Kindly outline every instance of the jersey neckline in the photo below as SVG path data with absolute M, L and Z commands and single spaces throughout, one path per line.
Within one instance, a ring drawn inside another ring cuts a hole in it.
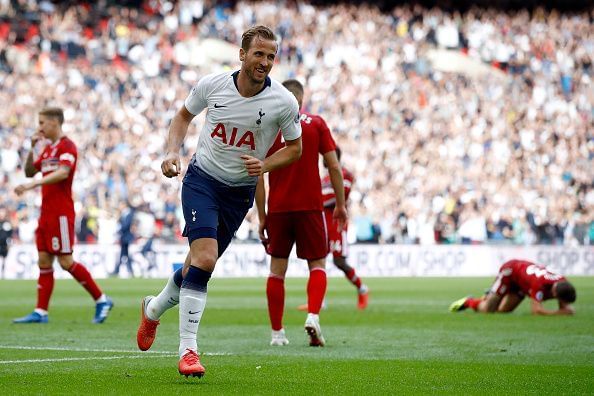
M 258 95 L 262 92 L 268 87 L 271 87 L 271 80 L 269 76 L 266 76 L 265 80 L 264 85 L 260 91 L 258 91 L 255 95 L 251 96 L 254 97 Z M 237 81 L 238 75 L 239 77 L 240 70 L 238 70 L 232 73 L 232 75 L 234 84 L 239 94 L 239 89 Z

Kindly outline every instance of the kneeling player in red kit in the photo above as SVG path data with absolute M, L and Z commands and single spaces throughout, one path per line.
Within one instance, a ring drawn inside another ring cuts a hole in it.
M 575 312 L 571 304 L 576 300 L 576 292 L 574 286 L 564 277 L 549 270 L 543 266 L 528 261 L 518 260 L 510 260 L 502 265 L 496 280 L 486 295 L 480 298 L 465 297 L 452 303 L 450 307 L 450 312 L 455 312 L 470 308 L 478 312 L 488 313 L 495 312 L 512 312 L 523 300 L 526 295 L 531 298 L 531 310 L 533 314 L 546 315 L 571 315 Z M 558 309 L 552 310 L 543 308 L 542 301 L 551 299 L 558 299 Z

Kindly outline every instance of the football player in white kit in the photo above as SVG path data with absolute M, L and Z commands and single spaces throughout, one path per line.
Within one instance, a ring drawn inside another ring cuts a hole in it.
M 178 368 L 181 375 L 202 377 L 205 372 L 198 355 L 197 333 L 206 302 L 207 285 L 218 259 L 222 255 L 253 203 L 258 176 L 291 163 L 301 156 L 301 130 L 298 105 L 294 96 L 279 83 L 267 77 L 273 65 L 278 47 L 274 33 L 266 26 L 256 26 L 243 33 L 240 52 L 241 70 L 233 72 L 226 72 L 204 76 L 192 90 L 170 125 L 165 159 L 162 163 L 162 172 L 167 178 L 180 175 L 180 150 L 192 119 L 207 108 L 206 119 L 200 134 L 196 152 L 193 156 L 183 180 L 182 191 L 182 206 L 186 224 L 183 235 L 189 239 L 190 251 L 183 268 L 174 273 L 158 297 L 148 296 L 142 300 L 142 316 L 137 335 L 138 346 L 142 350 L 149 349 L 155 338 L 160 316 L 168 309 L 179 303 L 180 358 Z M 280 130 L 287 144 L 285 148 L 266 159 L 265 156 Z

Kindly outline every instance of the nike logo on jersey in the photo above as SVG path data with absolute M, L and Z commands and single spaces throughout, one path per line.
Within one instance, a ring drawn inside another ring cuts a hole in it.
M 188 311 L 189 314 L 197 314 L 201 311 L 191 312 L 193 311 Z
M 220 105 L 217 103 L 215 103 L 214 106 L 214 108 L 224 108 L 228 106 L 225 105 Z

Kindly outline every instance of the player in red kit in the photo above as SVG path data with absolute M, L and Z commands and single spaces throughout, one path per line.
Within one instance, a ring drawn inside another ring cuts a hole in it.
M 336 196 L 336 204 L 333 213 L 334 220 L 341 226 L 345 224 L 347 216 L 341 167 L 335 152 L 335 143 L 324 120 L 319 116 L 302 113 L 301 118 L 303 149 L 301 158 L 290 166 L 271 172 L 269 176 L 270 191 L 268 199 L 268 214 L 265 208 L 265 193 L 264 180 L 260 179 L 256 192 L 256 200 L 260 223 L 260 238 L 267 247 L 267 253 L 271 255 L 271 266 L 267 286 L 268 309 L 272 330 L 271 345 L 284 345 L 288 344 L 282 323 L 285 295 L 284 280 L 288 264 L 288 258 L 294 244 L 296 244 L 297 256 L 308 261 L 310 274 L 307 286 L 308 306 L 308 314 L 305 323 L 305 329 L 309 336 L 311 346 L 324 346 L 325 342 L 319 323 L 319 314 L 326 290 L 327 282 L 325 268 L 325 259 L 328 253 L 327 229 L 323 212 L 320 178 L 318 164 L 321 154 L 327 164 Z M 287 80 L 282 84 L 294 94 L 301 108 L 304 93 L 303 86 L 297 80 Z M 269 152 L 270 155 L 284 146 L 280 134 Z
M 576 291 L 572 284 L 564 277 L 549 270 L 545 267 L 528 261 L 518 260 L 510 260 L 502 265 L 494 283 L 486 295 L 480 298 L 465 297 L 452 303 L 449 310 L 455 312 L 470 308 L 478 312 L 488 313 L 497 312 L 503 313 L 513 311 L 523 300 L 526 295 L 531 298 L 531 310 L 533 314 L 546 315 L 572 315 L 574 310 L 571 304 L 576 300 Z M 549 310 L 544 308 L 542 302 L 551 299 L 558 299 L 558 310 Z
M 345 275 L 345 277 L 358 289 L 358 301 L 357 308 L 363 310 L 368 306 L 369 290 L 356 273 L 355 269 L 347 263 L 348 246 L 347 235 L 348 223 L 345 223 L 341 229 L 338 223 L 333 220 L 333 213 L 336 201 L 336 199 L 329 174 L 322 179 L 322 196 L 325 216 L 328 229 L 329 248 L 333 256 L 333 262 Z M 348 203 L 349 194 L 354 183 L 354 177 L 351 172 L 342 167 L 345 199 Z M 341 151 L 339 147 L 335 147 L 338 160 L 340 161 L 341 157 Z M 307 304 L 303 304 L 297 307 L 302 311 L 307 311 Z
M 74 225 L 75 215 L 71 189 L 77 161 L 77 150 L 75 144 L 63 134 L 62 127 L 64 119 L 63 110 L 59 108 L 45 108 L 39 112 L 39 125 L 37 133 L 32 136 L 31 141 L 32 148 L 27 157 L 25 167 L 26 177 L 32 177 L 41 171 L 42 177 L 16 187 L 15 191 L 19 196 L 26 191 L 41 186 L 42 197 L 41 212 L 36 233 L 36 242 L 38 254 L 39 275 L 37 289 L 37 304 L 35 310 L 27 316 L 13 320 L 13 323 L 47 323 L 49 303 L 54 285 L 53 265 L 54 257 L 57 257 L 60 266 L 71 274 L 91 295 L 96 303 L 96 308 L 93 323 L 103 323 L 114 303 L 103 293 L 83 264 L 73 261 L 72 248 L 74 241 Z M 36 142 L 47 138 L 48 143 L 35 161 L 33 153 Z

